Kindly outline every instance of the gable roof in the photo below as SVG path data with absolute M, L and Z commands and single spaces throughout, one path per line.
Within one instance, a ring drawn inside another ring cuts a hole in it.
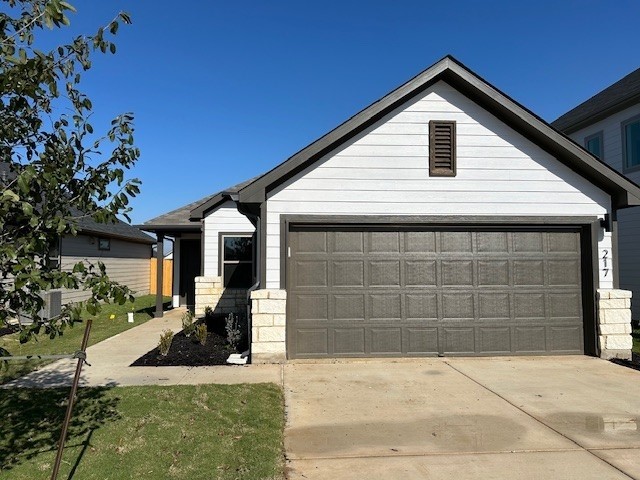
M 201 227 L 199 221 L 208 213 L 226 201 L 237 195 L 238 191 L 249 183 L 255 180 L 255 177 L 198 200 L 156 217 L 149 220 L 140 225 L 143 230 L 154 231 L 178 230 L 183 231 L 189 230 L 194 231 L 200 231 Z
M 374 124 L 384 116 L 422 92 L 438 81 L 444 81 L 481 106 L 522 135 L 554 156 L 560 161 L 613 196 L 613 206 L 620 208 L 640 204 L 640 187 L 602 162 L 526 108 L 484 80 L 451 56 L 447 56 L 436 63 L 303 149 L 273 169 L 240 189 L 238 196 L 239 202 L 248 204 L 264 202 L 268 191 L 300 172 L 339 146 Z
M 71 207 L 71 213 L 79 218 L 77 223 L 80 233 L 85 234 L 94 234 L 106 237 L 117 238 L 122 240 L 148 244 L 152 244 L 156 241 L 138 228 L 119 219 L 114 223 L 98 223 L 93 218 L 83 216 L 81 211 L 74 207 Z M 0 184 L 5 182 L 8 178 L 15 178 L 15 172 L 12 172 L 8 162 L 0 162 Z
M 236 196 L 240 190 L 251 183 L 259 177 L 254 177 L 219 192 L 211 196 L 190 211 L 190 217 L 193 222 L 201 219 L 209 212 L 224 202 Z
M 157 231 L 170 229 L 179 230 L 187 230 L 200 231 L 201 227 L 199 223 L 192 222 L 190 219 L 190 211 L 194 208 L 216 196 L 218 194 L 212 194 L 198 200 L 153 218 L 138 226 L 144 230 L 153 231 Z
M 640 102 L 640 68 L 639 68 L 598 93 L 576 107 L 562 115 L 550 124 L 566 134 L 572 133 L 607 117 L 632 105 Z

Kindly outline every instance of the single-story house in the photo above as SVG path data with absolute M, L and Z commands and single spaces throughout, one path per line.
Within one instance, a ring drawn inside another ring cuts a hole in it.
M 190 248 L 201 252 L 200 275 L 195 278 L 193 303 L 198 311 L 206 304 L 214 308 L 239 308 L 237 290 L 250 297 L 250 341 L 252 362 L 273 362 L 300 358 L 580 354 L 629 357 L 631 350 L 629 292 L 618 290 L 617 211 L 640 204 L 639 187 L 448 55 L 262 176 L 151 221 L 147 228 L 161 234 L 191 232 L 194 242 Z M 236 273 L 244 282 L 231 285 Z
M 99 260 L 105 265 L 108 276 L 111 280 L 127 286 L 134 291 L 136 295 L 148 295 L 150 290 L 150 261 L 155 240 L 139 229 L 123 221 L 112 224 L 97 223 L 91 218 L 83 217 L 78 222 L 79 232 L 77 236 L 65 236 L 60 239 L 57 257 L 50 257 L 52 262 L 57 262 L 62 270 L 70 271 L 77 262 L 86 261 L 96 264 Z M 81 290 L 66 290 L 62 290 L 61 300 L 63 304 L 81 301 L 89 298 L 89 292 Z
M 561 116 L 550 124 L 588 150 L 606 164 L 636 183 L 640 182 L 640 68 L 639 68 Z M 633 292 L 634 297 L 640 297 L 640 244 L 638 240 L 640 233 L 640 208 L 635 207 L 617 211 L 619 258 L 624 260 L 619 263 L 620 287 Z M 635 321 L 640 321 L 640 300 L 632 304 L 632 315 Z

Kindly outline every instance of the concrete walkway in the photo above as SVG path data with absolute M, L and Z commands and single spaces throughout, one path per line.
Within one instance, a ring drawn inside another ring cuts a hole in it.
M 469 358 L 310 364 L 288 364 L 284 368 L 287 421 L 285 444 L 290 479 L 444 479 L 640 479 L 640 373 L 593 357 L 557 357 L 473 359 Z
M 175 332 L 181 331 L 181 319 L 184 309 L 175 309 L 165 313 L 164 318 L 154 318 L 141 325 L 128 330 L 92 346 L 87 349 L 87 361 L 92 365 L 83 367 L 81 381 L 81 386 L 152 385 L 202 384 L 218 383 L 223 384 L 272 382 L 282 384 L 282 370 L 280 365 L 215 366 L 207 367 L 129 367 L 131 363 L 144 354 L 156 347 L 162 330 L 169 329 Z M 70 386 L 74 375 L 76 364 L 75 360 L 66 359 L 55 362 L 25 376 L 3 385 L 2 388 L 40 388 Z

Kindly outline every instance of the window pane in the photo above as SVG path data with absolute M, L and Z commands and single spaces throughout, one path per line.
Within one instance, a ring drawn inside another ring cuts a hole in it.
M 586 146 L 587 150 L 594 155 L 598 157 L 600 157 L 601 151 L 601 138 L 599 135 L 588 140 Z
M 231 260 L 250 261 L 252 260 L 252 249 L 253 242 L 251 237 L 224 237 L 224 260 L 227 261 Z
M 626 152 L 626 166 L 629 167 L 640 165 L 640 121 L 632 123 L 625 126 Z
M 242 263 L 238 264 L 224 264 L 224 286 L 231 288 L 248 288 L 253 284 L 252 273 L 252 263 Z

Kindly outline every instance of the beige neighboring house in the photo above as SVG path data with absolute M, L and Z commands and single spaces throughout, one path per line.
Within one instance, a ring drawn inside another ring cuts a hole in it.
M 138 295 L 148 295 L 150 290 L 150 261 L 154 239 L 137 228 L 122 221 L 115 224 L 100 224 L 89 218 L 84 218 L 79 222 L 80 232 L 77 236 L 66 236 L 61 239 L 57 258 L 53 257 L 52 261 L 57 262 L 62 270 L 71 270 L 78 261 L 87 261 L 95 264 L 99 261 L 105 264 L 110 279 L 127 286 Z M 89 297 L 89 292 L 81 290 L 62 290 L 62 303 L 82 301 Z
M 588 150 L 606 164 L 637 184 L 640 183 L 640 70 L 639 68 L 553 121 L 551 125 L 564 133 L 577 143 Z M 613 226 L 617 229 L 619 250 L 612 273 L 619 276 L 620 287 L 633 292 L 632 312 L 635 322 L 640 321 L 640 232 L 640 206 L 615 211 Z

